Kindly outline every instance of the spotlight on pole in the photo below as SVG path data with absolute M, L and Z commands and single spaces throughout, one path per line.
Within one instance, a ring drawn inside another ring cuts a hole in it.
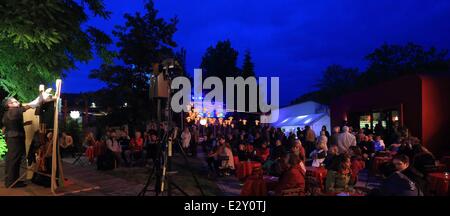
M 74 120 L 79 118 L 80 116 L 80 112 L 78 111 L 71 111 L 70 113 L 70 117 Z

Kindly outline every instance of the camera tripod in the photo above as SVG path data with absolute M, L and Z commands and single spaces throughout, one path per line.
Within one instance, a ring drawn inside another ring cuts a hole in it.
M 173 181 L 171 175 L 176 174 L 176 172 L 172 170 L 172 157 L 173 143 L 175 142 L 178 146 L 184 159 L 185 163 L 195 182 L 202 196 L 204 196 L 204 193 L 200 185 L 196 176 L 193 172 L 190 165 L 186 154 L 177 139 L 176 140 L 178 131 L 176 127 L 172 129 L 171 126 L 172 112 L 169 106 L 171 95 L 171 91 L 169 88 L 168 97 L 168 101 L 166 105 L 166 112 L 168 123 L 168 128 L 164 130 L 164 134 L 160 140 L 157 144 L 156 154 L 156 158 L 154 159 L 154 163 L 151 169 L 145 185 L 144 187 L 138 195 L 139 196 L 145 196 L 146 193 L 154 177 L 155 180 L 155 185 L 154 190 L 149 191 L 154 191 L 156 196 L 162 195 L 165 190 L 165 186 L 167 185 L 167 195 L 172 197 L 172 187 L 174 187 L 184 195 L 189 196 L 186 192 Z M 160 135 L 161 130 L 160 126 L 161 118 L 161 98 L 156 98 L 157 102 L 157 119 L 158 135 Z M 170 78 L 169 81 L 170 84 Z

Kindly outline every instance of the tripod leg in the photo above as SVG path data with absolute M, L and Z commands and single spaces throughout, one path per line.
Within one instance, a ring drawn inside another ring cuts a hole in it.
M 181 150 L 181 152 L 188 168 L 190 170 L 192 177 L 193 177 L 197 187 L 199 190 L 202 196 L 205 196 L 202 188 L 200 185 L 200 184 L 196 176 L 193 172 L 191 168 L 188 160 L 186 155 L 184 151 L 181 147 L 180 143 L 178 141 L 178 145 Z
M 7 188 L 12 188 L 22 179 L 28 174 L 26 172 L 24 173 L 12 184 Z
M 182 190 L 179 186 L 172 182 L 169 182 L 169 184 L 173 186 L 183 194 L 183 195 L 188 196 L 189 196 L 186 192 Z
M 152 177 L 155 171 L 155 168 L 153 167 L 147 179 L 146 183 L 144 187 L 138 195 L 139 196 L 145 196 L 145 194 L 147 190 L 149 185 L 150 185 Z

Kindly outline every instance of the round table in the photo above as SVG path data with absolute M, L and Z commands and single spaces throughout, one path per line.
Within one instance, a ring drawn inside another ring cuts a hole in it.
M 244 196 L 266 196 L 267 194 L 267 186 L 265 181 L 261 176 L 253 175 L 249 177 L 248 177 L 245 182 L 241 190 L 241 195 Z
M 379 169 L 382 164 L 387 162 L 391 162 L 392 160 L 392 158 L 390 157 L 375 157 L 373 158 L 372 169 L 372 173 L 377 174 L 381 174 Z
M 324 190 L 325 182 L 327 174 L 327 170 L 323 167 L 306 167 L 306 173 L 305 177 L 306 187 L 306 191 L 308 191 L 313 194 L 317 194 Z
M 263 176 L 263 180 L 265 181 L 267 187 L 267 191 L 274 191 L 278 183 L 279 179 L 278 177 L 272 176 Z
M 441 172 L 437 172 L 439 173 L 432 173 L 428 174 L 428 191 L 432 194 L 439 196 L 449 196 L 449 186 L 450 174 L 445 175 L 445 173 Z
M 239 162 L 239 166 L 237 166 L 236 174 L 238 179 L 243 180 L 247 177 L 251 175 L 254 168 L 260 167 L 262 166 L 260 162 L 252 161 L 241 161 L 243 162 Z

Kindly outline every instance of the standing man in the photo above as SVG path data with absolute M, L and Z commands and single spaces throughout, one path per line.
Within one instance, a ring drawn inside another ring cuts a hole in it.
M 20 166 L 22 159 L 26 152 L 25 145 L 25 135 L 23 117 L 23 113 L 27 110 L 31 108 L 35 108 L 39 106 L 43 101 L 43 96 L 41 95 L 32 102 L 27 105 L 23 106 L 14 98 L 12 97 L 5 98 L 3 101 L 3 105 L 7 110 L 4 114 L 2 119 L 8 150 L 6 157 L 6 163 L 5 172 L 6 176 L 5 181 L 5 187 L 9 188 L 19 177 L 20 173 Z M 20 181 L 13 186 L 15 187 L 24 187 L 27 185 Z
M 356 137 L 352 134 L 349 131 L 349 127 L 347 126 L 345 126 L 342 128 L 343 132 L 338 135 L 337 144 L 339 152 L 339 154 L 343 154 L 348 152 L 351 145 L 352 146 L 356 146 Z

